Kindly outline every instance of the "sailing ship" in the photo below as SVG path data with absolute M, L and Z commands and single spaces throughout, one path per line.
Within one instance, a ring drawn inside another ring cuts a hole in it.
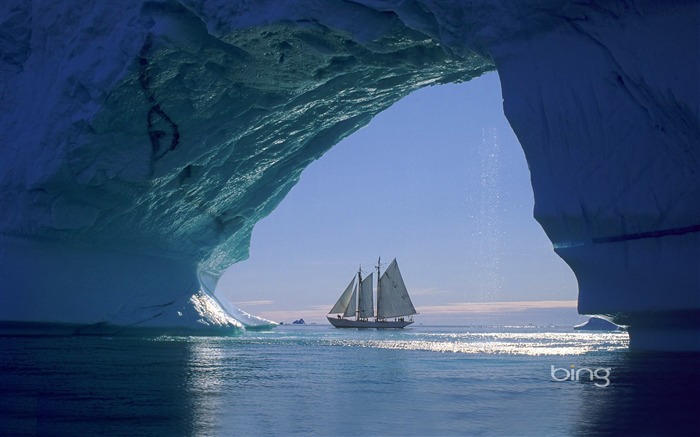
M 376 312 L 375 311 L 373 291 L 373 272 L 363 279 L 361 267 L 352 280 L 328 314 L 327 318 L 331 324 L 337 328 L 402 328 L 413 323 L 412 314 L 418 314 L 413 305 L 402 277 L 395 258 L 380 277 L 381 257 L 377 265 L 377 289 Z

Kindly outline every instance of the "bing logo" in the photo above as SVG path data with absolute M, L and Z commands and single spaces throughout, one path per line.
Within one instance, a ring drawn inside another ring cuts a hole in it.
M 579 381 L 583 378 L 587 378 L 591 381 L 595 380 L 594 384 L 598 387 L 607 387 L 610 383 L 610 378 L 611 368 L 598 368 L 594 369 L 583 367 L 576 369 L 575 365 L 571 364 L 570 369 L 562 368 L 555 368 L 552 364 L 551 369 L 551 376 L 552 380 L 561 382 L 562 381 Z M 603 383 L 598 381 L 605 381 Z

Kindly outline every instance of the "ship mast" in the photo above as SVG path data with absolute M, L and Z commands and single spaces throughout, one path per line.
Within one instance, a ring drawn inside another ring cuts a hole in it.
M 363 301 L 362 298 L 361 284 L 362 284 L 361 268 L 361 264 L 358 268 L 358 275 L 357 296 L 357 303 L 356 316 L 356 320 L 360 320 L 361 310 Z
M 379 321 L 379 312 L 380 292 L 380 264 L 381 257 L 378 258 L 377 269 L 377 304 L 375 321 Z

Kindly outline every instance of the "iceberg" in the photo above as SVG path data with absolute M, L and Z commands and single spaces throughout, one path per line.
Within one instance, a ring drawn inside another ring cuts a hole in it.
M 590 318 L 585 322 L 581 324 L 574 326 L 573 330 L 599 331 L 617 331 L 624 330 L 624 328 L 609 321 L 603 318 L 594 316 Z
M 555 0 L 443 0 L 266 1 L 166 0 L 90 3 L 7 0 L 0 5 L 1 94 L 0 225 L 0 325 L 31 324 L 134 328 L 233 332 L 244 327 L 215 294 L 216 279 L 229 265 L 247 258 L 252 226 L 276 207 L 311 162 L 402 97 L 422 87 L 469 80 L 496 68 L 501 77 L 505 112 L 525 152 L 535 195 L 535 215 L 560 255 L 572 268 L 580 282 L 579 313 L 603 316 L 629 327 L 631 348 L 700 350 L 700 187 L 697 170 L 700 166 L 699 7 L 697 2 L 614 1 L 601 5 Z

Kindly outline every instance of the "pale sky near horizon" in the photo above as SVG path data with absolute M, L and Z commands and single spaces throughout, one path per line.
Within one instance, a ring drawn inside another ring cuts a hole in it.
M 533 217 L 533 197 L 525 156 L 503 113 L 498 75 L 492 72 L 467 83 L 437 86 L 417 91 L 374 118 L 371 123 L 338 144 L 304 171 L 299 182 L 271 215 L 259 222 L 253 232 L 249 259 L 231 267 L 220 280 L 218 293 L 249 313 L 287 322 L 304 315 L 320 322 L 361 264 L 364 272 L 371 272 L 380 254 L 385 265 L 396 256 L 416 309 L 431 308 L 433 321 L 444 312 L 446 324 L 455 317 L 454 308 L 465 303 L 531 301 L 530 309 L 551 308 L 553 304 L 539 301 L 567 301 L 560 306 L 574 318 L 578 287 L 572 271 L 553 251 L 551 243 Z

